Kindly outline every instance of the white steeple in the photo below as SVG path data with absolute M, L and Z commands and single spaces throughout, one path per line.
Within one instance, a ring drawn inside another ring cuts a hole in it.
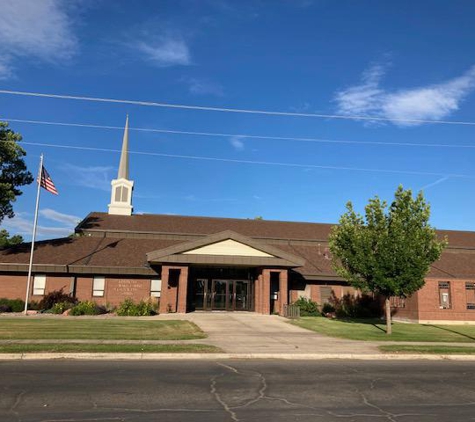
M 111 181 L 112 188 L 111 197 L 111 202 L 109 205 L 109 214 L 116 215 L 131 215 L 133 210 L 132 203 L 132 194 L 134 182 L 129 180 L 128 140 L 128 115 L 127 115 L 125 127 L 120 161 L 117 179 Z

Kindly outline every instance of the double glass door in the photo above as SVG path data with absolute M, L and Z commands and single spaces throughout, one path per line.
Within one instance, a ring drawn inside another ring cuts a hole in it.
M 194 301 L 195 309 L 208 310 L 245 311 L 250 309 L 250 282 L 247 280 L 231 280 L 209 279 L 197 279 L 195 286 L 195 299 Z

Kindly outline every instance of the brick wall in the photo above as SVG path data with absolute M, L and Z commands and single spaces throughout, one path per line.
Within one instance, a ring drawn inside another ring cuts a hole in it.
M 26 293 L 27 275 L 19 275 L 8 274 L 4 275 L 0 275 L 0 298 L 16 299 L 20 299 L 24 300 Z
M 334 293 L 337 298 L 340 298 L 349 293 L 349 294 L 353 295 L 357 292 L 355 289 L 349 286 L 340 285 L 334 284 L 328 284 L 327 282 L 311 281 L 307 281 L 305 289 L 305 292 L 309 294 L 311 300 L 318 303 L 320 306 L 324 302 L 321 295 L 321 287 L 328 288 Z M 291 289 L 289 292 L 289 299 L 292 303 L 297 300 L 304 290 Z
M 422 289 L 417 293 L 418 301 L 418 316 L 420 321 L 475 321 L 475 310 L 467 310 L 466 305 L 467 301 L 466 296 L 465 283 L 468 282 L 474 283 L 475 279 L 456 279 L 434 279 L 426 279 L 426 283 Z M 450 298 L 451 305 L 450 309 L 440 309 L 439 296 L 439 282 L 450 282 Z
M 0 275 L 0 297 L 12 299 L 20 299 L 24 300 L 26 295 L 27 278 L 27 274 L 22 275 L 8 274 Z M 50 276 L 46 275 L 45 294 L 63 288 L 65 293 L 69 293 L 71 284 L 71 276 Z M 34 276 L 32 276 L 31 280 L 29 300 L 40 301 L 43 297 L 43 295 L 33 295 Z
M 411 297 L 407 298 L 403 301 L 399 300 L 396 302 L 400 305 L 396 307 L 392 307 L 391 311 L 393 316 L 393 319 L 397 320 L 406 321 L 413 321 L 417 322 L 419 318 L 419 300 L 418 298 L 419 292 L 415 292 Z M 402 307 L 403 302 L 404 306 Z
M 117 277 L 109 278 L 109 277 L 105 279 L 105 288 L 104 297 L 92 297 L 92 278 L 87 282 L 91 287 L 89 294 L 90 299 L 94 300 L 97 304 L 109 304 L 113 306 L 117 306 L 123 301 L 128 298 L 135 302 L 138 302 L 142 300 L 148 301 L 150 298 L 150 278 L 142 279 L 144 278 L 127 278 Z
M 150 299 L 150 278 L 105 277 L 105 285 L 104 296 L 100 297 L 99 296 L 93 297 L 93 276 L 76 277 L 76 297 L 81 301 L 92 300 L 99 304 L 109 304 L 115 307 L 126 298 L 129 298 L 136 302 Z M 26 293 L 27 275 L 19 275 L 9 274 L 7 275 L 0 275 L 0 297 L 14 299 L 19 298 L 24 300 Z M 74 277 L 70 276 L 52 275 L 46 274 L 45 294 L 62 288 L 65 293 L 70 293 Z M 33 295 L 33 277 L 32 277 L 30 289 L 30 300 L 37 301 L 41 301 L 44 295 Z

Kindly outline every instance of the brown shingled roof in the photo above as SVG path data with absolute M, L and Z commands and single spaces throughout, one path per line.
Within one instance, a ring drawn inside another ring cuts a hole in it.
M 35 254 L 35 264 L 60 265 L 93 267 L 148 268 L 146 253 L 190 241 L 189 237 L 171 239 L 159 238 L 133 238 L 121 236 L 120 232 L 144 232 L 204 235 L 216 233 L 222 230 L 232 230 L 243 235 L 260 239 L 264 244 L 267 239 L 283 239 L 278 242 L 271 242 L 273 246 L 285 252 L 301 257 L 306 263 L 295 270 L 306 276 L 334 275 L 329 257 L 326 241 L 331 225 L 325 224 L 215 218 L 156 215 L 116 216 L 103 213 L 92 213 L 77 228 L 86 233 L 90 230 L 104 232 L 104 237 L 98 233 L 94 236 L 83 236 L 38 242 Z M 430 273 L 431 277 L 446 277 L 475 278 L 475 232 L 439 231 L 440 236 L 448 235 L 450 248 L 444 252 L 440 260 L 433 264 Z M 5 264 L 28 264 L 30 244 L 23 244 L 0 252 L 0 271 Z M 296 240 L 309 240 L 302 242 Z
M 290 239 L 327 240 L 332 224 L 290 222 L 263 220 L 204 217 L 194 217 L 167 215 L 135 215 L 129 216 L 109 215 L 105 213 L 94 212 L 90 214 L 78 225 L 77 230 L 82 231 L 114 231 L 160 233 L 207 235 L 227 230 L 231 230 L 248 237 L 267 238 Z

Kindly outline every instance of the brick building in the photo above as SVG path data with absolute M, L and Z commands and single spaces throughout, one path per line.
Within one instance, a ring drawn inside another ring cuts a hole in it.
M 80 300 L 93 300 L 100 304 L 117 305 L 126 298 L 160 301 L 160 313 L 222 310 L 233 311 L 251 311 L 264 314 L 283 313 L 283 306 L 303 296 L 322 304 L 333 295 L 358 294 L 332 271 L 327 241 L 331 226 L 327 224 L 160 215 L 132 215 L 133 182 L 129 180 L 128 161 L 128 127 L 126 123 L 118 176 L 113 182 L 109 213 L 92 212 L 76 228 L 76 236 L 37 242 L 35 249 L 31 300 L 39 300 L 48 292 L 62 288 Z M 449 243 L 440 260 L 433 264 L 424 287 L 410 298 L 392 300 L 395 318 L 421 322 L 475 322 L 475 232 L 439 231 L 440 235 L 448 237 Z M 0 297 L 25 298 L 30 245 L 22 244 L 0 252 Z

